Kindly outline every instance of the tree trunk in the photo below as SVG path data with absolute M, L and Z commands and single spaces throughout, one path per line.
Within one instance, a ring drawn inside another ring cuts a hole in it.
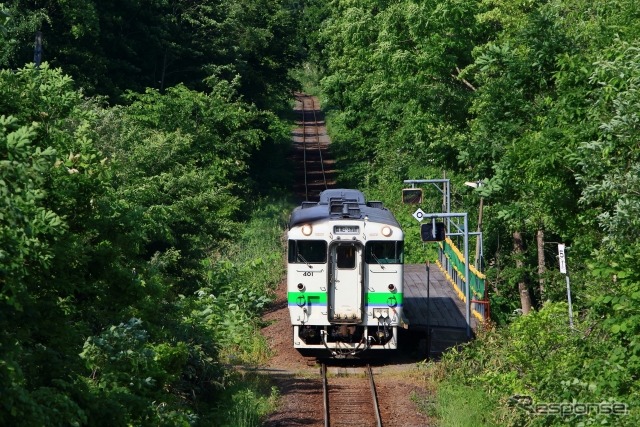
M 520 293 L 521 305 L 523 314 L 528 314 L 531 310 L 532 305 L 529 290 L 526 282 L 523 277 L 519 280 L 518 285 L 519 295 Z M 522 259 L 524 251 L 524 245 L 521 234 L 518 230 L 513 233 L 514 245 L 514 252 L 516 256 L 516 266 L 521 272 L 524 267 L 524 263 Z
M 160 93 L 164 94 L 165 82 L 167 68 L 168 58 L 168 49 L 167 47 L 164 51 L 162 67 L 160 85 Z
M 544 242 L 544 229 L 541 224 L 537 232 L 537 237 L 538 273 L 538 277 L 540 296 L 540 300 L 543 301 L 544 299 L 545 283 L 544 275 L 546 270 L 545 265 Z

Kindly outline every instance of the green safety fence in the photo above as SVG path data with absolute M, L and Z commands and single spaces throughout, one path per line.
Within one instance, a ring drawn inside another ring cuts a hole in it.
M 489 316 L 489 309 L 485 286 L 486 276 L 471 265 L 469 265 L 469 282 L 465 276 L 465 259 L 462 253 L 450 238 L 446 238 L 446 240 L 440 243 L 440 264 L 458 290 L 460 296 L 464 301 L 468 284 L 469 285 L 472 305 L 471 305 L 475 315 L 483 320 L 487 320 Z

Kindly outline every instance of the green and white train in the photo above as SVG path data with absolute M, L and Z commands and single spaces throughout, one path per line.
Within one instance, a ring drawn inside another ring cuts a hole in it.
M 319 202 L 304 202 L 292 212 L 289 223 L 288 240 L 288 304 L 293 331 L 293 346 L 303 354 L 330 354 L 335 357 L 354 355 L 366 350 L 396 350 L 398 343 L 398 328 L 403 326 L 403 231 L 392 213 L 379 202 L 366 202 L 361 191 L 350 189 L 332 189 L 321 192 Z

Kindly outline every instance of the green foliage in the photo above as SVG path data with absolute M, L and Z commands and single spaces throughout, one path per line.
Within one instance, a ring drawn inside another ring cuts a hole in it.
M 7 37 L 7 32 L 6 27 L 7 21 L 8 23 L 11 17 L 11 16 L 8 12 L 4 10 L 4 4 L 0 2 L 0 36 Z
M 22 341 L 30 335 L 27 330 L 15 330 L 16 326 L 28 319 L 33 319 L 32 311 L 38 307 L 33 284 L 41 271 L 47 271 L 55 261 L 50 242 L 66 232 L 68 228 L 61 218 L 43 204 L 45 193 L 42 189 L 46 174 L 51 170 L 57 152 L 51 148 L 34 147 L 37 125 L 19 126 L 17 118 L 0 116 L 0 244 L 0 306 L 3 313 L 0 324 L 5 332 L 0 339 L 0 383 L 3 389 L 2 409 L 0 413 L 0 422 L 7 425 L 18 419 L 21 425 L 72 423 L 78 425 L 86 420 L 86 414 L 72 397 L 60 392 L 60 388 L 67 387 L 67 381 L 60 379 L 53 387 L 41 384 L 34 388 L 28 386 L 29 382 L 38 382 L 28 376 L 34 373 L 32 366 L 23 366 L 37 361 L 46 351 L 34 351 L 30 343 Z
M 160 392 L 180 378 L 189 356 L 189 349 L 185 343 L 151 345 L 148 332 L 142 328 L 142 321 L 134 318 L 125 323 L 112 326 L 98 336 L 88 338 L 80 355 L 86 362 L 91 372 L 91 387 L 96 394 L 100 394 L 114 405 L 120 406 L 122 412 L 126 411 L 127 422 L 136 424 L 151 420 L 160 425 L 188 425 L 196 418 L 188 411 L 170 411 L 156 410 L 148 404 L 147 399 L 153 399 L 157 408 L 175 408 L 177 403 L 175 397 Z
M 640 58 L 639 50 L 640 46 L 636 43 L 631 44 L 617 39 L 614 45 L 604 51 L 595 66 L 589 81 L 598 87 L 593 90 L 594 105 L 589 112 L 593 120 L 600 124 L 597 139 L 582 143 L 575 157 L 575 162 L 580 168 L 576 178 L 585 185 L 582 199 L 583 203 L 602 205 L 603 211 L 598 216 L 598 220 L 606 232 L 605 240 L 611 245 L 636 242 L 639 238 L 637 217 L 640 207 L 635 196 L 639 186 L 638 175 L 640 164 L 639 153 L 637 149 L 638 105 L 640 76 L 638 69 Z
M 127 90 L 142 92 L 148 87 L 162 90 L 183 83 L 192 89 L 205 90 L 202 80 L 216 73 L 230 79 L 238 77 L 242 84 L 241 91 L 246 99 L 262 108 L 280 109 L 285 106 L 287 94 L 294 84 L 286 72 L 300 61 L 295 10 L 289 3 L 273 0 L 250 1 L 242 0 L 225 1 L 215 0 L 200 1 L 195 4 L 157 0 L 142 3 L 131 1 L 70 1 L 55 0 L 41 4 L 23 1 L 11 2 L 8 11 L 14 19 L 4 23 L 11 41 L 0 55 L 0 66 L 15 69 L 32 60 L 34 32 L 41 31 L 43 35 L 43 57 L 55 67 L 63 67 L 87 93 L 107 95 L 118 101 Z
M 495 417 L 496 403 L 492 397 L 486 394 L 480 389 L 451 382 L 440 384 L 434 403 L 429 408 L 429 415 L 439 420 L 438 424 L 444 427 L 451 426 L 499 426 L 493 419 Z
M 18 126 L 17 118 L 0 116 L 0 156 L 0 195 L 2 203 L 0 216 L 3 240 L 0 255 L 2 262 L 3 281 L 15 274 L 20 278 L 25 272 L 25 265 L 33 263 L 45 267 L 50 263 L 51 257 L 48 246 L 42 237 L 59 234 L 65 229 L 60 217 L 53 212 L 41 206 L 44 193 L 41 188 L 44 181 L 43 177 L 52 167 L 56 151 L 49 147 L 43 150 L 38 147 L 32 147 L 36 126 Z M 4 286 L 4 292 L 9 290 Z M 20 309 L 19 302 L 16 308 Z
M 203 261 L 206 273 L 205 286 L 198 291 L 198 302 L 196 310 L 199 310 L 200 322 L 207 325 L 221 347 L 221 358 L 229 363 L 258 364 L 264 362 L 271 352 L 258 331 L 260 324 L 255 315 L 263 310 L 271 300 L 272 294 L 283 275 L 283 266 L 284 250 L 281 244 L 282 231 L 286 223 L 286 216 L 291 207 L 281 201 L 268 199 L 253 206 L 253 218 L 246 224 L 242 237 L 228 250 L 229 254 L 226 260 L 214 262 L 210 260 Z
M 178 251 L 182 260 L 175 274 L 181 281 L 192 282 L 188 277 L 199 269 L 198 260 L 223 246 L 223 242 L 236 234 L 241 201 L 238 197 L 243 189 L 242 182 L 247 170 L 246 161 L 252 149 L 260 144 L 263 133 L 253 127 L 258 113 L 237 101 L 232 101 L 234 91 L 221 81 L 211 95 L 195 92 L 181 86 L 168 90 L 164 95 L 152 90 L 131 97 L 134 102 L 129 106 L 115 111 L 116 116 L 105 116 L 103 126 L 106 133 L 116 126 L 125 131 L 121 137 L 106 136 L 103 150 L 110 154 L 115 167 L 114 178 L 119 183 L 113 195 L 122 207 L 135 203 L 140 224 L 136 233 L 143 234 L 144 250 L 148 258 L 171 247 Z
M 275 409 L 275 402 L 279 395 L 276 388 L 272 388 L 270 397 L 269 395 L 267 400 L 251 390 L 244 390 L 234 395 L 232 399 L 233 405 L 233 410 L 229 426 L 237 427 L 258 427 L 260 424 L 260 418 L 271 412 Z
M 469 64 L 473 41 L 481 32 L 473 22 L 474 3 L 457 1 L 437 2 L 421 2 L 407 1 L 390 4 L 375 2 L 354 3 L 337 1 L 333 3 L 330 17 L 322 28 L 327 69 L 322 85 L 327 98 L 328 108 L 336 110 L 329 116 L 334 147 L 345 184 L 359 186 L 363 181 L 374 185 L 389 179 L 398 180 L 406 177 L 407 170 L 413 166 L 433 164 L 443 166 L 455 166 L 457 131 L 465 124 L 470 88 L 458 77 L 458 70 Z
M 276 387 L 268 388 L 269 379 L 264 376 L 255 374 L 254 372 L 248 372 L 236 376 L 231 385 L 226 391 L 222 399 L 221 406 L 215 418 L 216 425 L 227 427 L 257 427 L 261 425 L 261 420 L 268 414 L 274 411 L 278 400 L 280 396 Z
M 272 113 L 260 112 L 240 99 L 233 83 L 211 78 L 207 94 L 178 86 L 162 94 L 155 90 L 130 95 L 128 107 L 107 108 L 97 99 L 85 99 L 69 77 L 45 63 L 39 69 L 29 66 L 15 72 L 0 71 L 0 107 L 12 116 L 0 117 L 0 243 L 0 304 L 1 308 L 0 373 L 3 401 L 0 407 L 0 423 L 10 425 L 191 425 L 200 420 L 208 422 L 228 376 L 219 361 L 262 362 L 269 351 L 258 333 L 257 317 L 282 273 L 280 237 L 284 220 L 269 209 L 253 206 L 265 215 L 255 227 L 262 229 L 260 253 L 251 253 L 233 239 L 250 240 L 252 235 L 241 237 L 242 208 L 251 200 L 250 160 L 264 140 L 281 141 L 283 128 L 264 126 Z M 224 261 L 227 251 L 236 254 L 238 261 Z M 216 270 L 216 280 L 209 280 L 210 268 Z
M 572 330 L 568 325 L 567 305 L 562 303 L 548 303 L 539 311 L 526 316 L 517 317 L 509 326 L 499 331 L 489 330 L 483 332 L 477 341 L 469 345 L 461 352 L 449 352 L 437 369 L 451 374 L 451 381 L 486 392 L 493 402 L 493 422 L 499 425 L 559 425 L 580 422 L 586 425 L 603 422 L 610 422 L 616 425 L 635 425 L 638 414 L 636 403 L 631 397 L 636 392 L 626 388 L 621 380 L 627 378 L 623 369 L 616 367 L 615 358 L 605 356 L 612 342 L 602 342 L 604 329 L 599 325 L 588 322 L 576 321 Z M 509 407 L 510 398 L 518 395 L 531 397 L 534 403 L 561 403 L 565 402 L 594 403 L 615 401 L 626 404 L 631 411 L 627 416 L 615 416 L 594 412 L 583 415 L 570 414 L 564 418 L 553 415 L 532 415 L 520 406 Z
M 438 177 L 444 168 L 452 182 L 453 210 L 473 212 L 477 200 L 455 191 L 464 181 L 483 180 L 484 184 L 475 194 L 484 198 L 484 252 L 487 259 L 492 315 L 504 327 L 488 332 L 458 355 L 445 360 L 443 371 L 451 370 L 455 374 L 445 384 L 464 384 L 458 394 L 478 388 L 480 396 L 489 395 L 498 425 L 637 424 L 637 334 L 638 264 L 638 118 L 638 8 L 634 1 L 551 0 L 543 2 L 492 0 L 465 2 L 444 0 L 429 2 L 332 2 L 320 32 L 324 47 L 316 68 L 324 73 L 321 83 L 330 109 L 328 119 L 343 184 L 356 186 L 391 205 L 407 231 L 407 260 L 418 262 L 423 255 L 412 229 L 411 208 L 397 206 L 401 179 Z M 574 418 L 532 417 L 520 408 L 507 408 L 508 398 L 514 394 L 527 394 L 538 402 L 628 402 L 631 415 L 615 419 L 595 414 Z M 557 273 L 555 241 L 571 245 L 569 263 L 577 328 L 572 331 L 567 327 L 566 298 L 565 278 Z M 528 317 L 513 316 L 520 304 L 519 285 L 530 286 L 537 311 Z M 535 235 L 543 230 L 546 242 L 538 249 Z M 516 230 L 525 240 L 514 249 L 513 234 Z M 441 210 L 428 201 L 428 210 Z

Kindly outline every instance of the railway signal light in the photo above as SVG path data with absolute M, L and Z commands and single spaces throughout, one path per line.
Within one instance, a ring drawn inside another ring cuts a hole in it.
M 427 242 L 444 241 L 446 236 L 445 229 L 445 224 L 442 222 L 437 222 L 433 221 L 421 225 L 421 239 L 423 242 Z
M 418 204 L 422 203 L 423 192 L 421 188 L 408 188 L 402 190 L 402 202 L 405 204 Z

